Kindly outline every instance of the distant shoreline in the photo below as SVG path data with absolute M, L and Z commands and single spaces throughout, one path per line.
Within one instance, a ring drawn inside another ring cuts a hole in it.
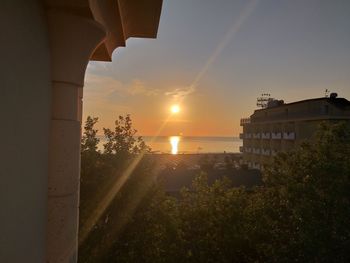
M 155 139 L 153 138 L 160 139 L 167 139 L 170 137 L 174 136 L 178 136 L 185 139 L 192 139 L 207 140 L 205 139 L 212 140 L 219 140 L 221 139 L 226 141 L 233 140 L 242 140 L 237 136 L 190 136 L 178 135 L 160 136 L 136 135 L 135 138 L 141 137 L 144 139 Z M 105 136 L 103 135 L 97 135 L 96 137 L 100 139 L 105 138 Z
M 144 141 L 147 145 L 151 147 L 152 153 L 157 154 L 171 154 L 172 150 L 171 141 L 170 143 L 171 138 L 178 137 L 177 141 L 178 145 L 178 155 L 183 154 L 214 154 L 235 153 L 239 153 L 239 147 L 243 144 L 242 140 L 237 137 L 217 136 L 159 136 L 157 137 L 141 136 Z M 99 149 L 102 150 L 103 145 L 106 141 L 105 136 L 98 136 L 98 140 L 100 138 Z
M 190 155 L 242 155 L 242 153 L 238 152 L 190 152 L 192 151 L 184 152 L 180 152 L 176 154 L 173 154 L 169 152 L 153 151 L 152 151 L 149 153 L 146 154 L 165 155 L 173 156 Z

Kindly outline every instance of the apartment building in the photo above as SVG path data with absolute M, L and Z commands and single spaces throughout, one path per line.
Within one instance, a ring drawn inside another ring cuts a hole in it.
M 278 152 L 291 150 L 303 141 L 311 138 L 322 121 L 338 121 L 343 120 L 350 121 L 350 101 L 344 98 L 338 98 L 336 93 L 332 93 L 330 97 L 326 97 L 304 100 L 291 103 L 285 103 L 280 100 L 269 99 L 264 107 L 255 111 L 249 118 L 242 118 L 240 124 L 243 128 L 243 133 L 240 134 L 240 138 L 243 139 L 243 146 L 239 149 L 243 154 L 243 161 L 249 168 L 258 169 L 263 169 L 264 165 L 268 164 Z

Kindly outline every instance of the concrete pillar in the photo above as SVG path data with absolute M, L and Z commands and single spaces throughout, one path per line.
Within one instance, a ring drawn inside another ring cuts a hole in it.
M 48 149 L 48 142 L 51 100 L 50 65 L 50 52 L 47 38 L 46 17 L 41 1 L 33 0 L 1 0 L 0 19 L 1 44 L 0 55 L 1 59 L 0 68 L 0 135 L 1 141 L 0 162 L 0 262 L 5 263 L 9 262 L 14 263 L 21 262 L 32 263 L 45 262 L 46 245 L 47 191 Z
M 80 166 L 80 148 L 82 105 L 82 89 L 84 80 L 85 70 L 90 57 L 95 48 L 105 37 L 104 29 L 95 21 L 58 10 L 48 10 L 48 23 L 51 54 L 52 88 L 52 105 L 49 150 L 48 202 L 47 243 L 47 262 L 76 262 L 77 256 L 78 218 Z

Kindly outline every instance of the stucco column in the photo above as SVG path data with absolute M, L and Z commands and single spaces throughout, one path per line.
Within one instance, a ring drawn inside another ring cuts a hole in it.
M 52 86 L 52 109 L 49 151 L 48 201 L 47 246 L 47 262 L 76 262 L 77 258 L 79 192 L 80 166 L 80 148 L 82 105 L 82 89 L 86 67 L 90 57 L 95 48 L 105 37 L 104 29 L 95 21 L 59 10 L 48 10 L 48 22 L 51 56 Z

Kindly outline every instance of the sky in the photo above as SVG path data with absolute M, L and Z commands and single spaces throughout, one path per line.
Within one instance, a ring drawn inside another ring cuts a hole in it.
M 98 130 L 102 135 L 102 127 L 114 128 L 114 120 L 120 115 L 130 114 L 138 134 L 146 136 L 162 135 L 167 136 L 177 135 L 192 136 L 237 136 L 241 130 L 239 123 L 240 118 L 250 116 L 256 108 L 256 98 L 263 93 L 270 93 L 272 97 L 288 102 L 324 96 L 325 89 L 337 92 L 340 97 L 350 98 L 350 0 L 345 0 L 164 0 L 157 39 L 144 39 L 132 38 L 127 40 L 126 47 L 115 50 L 111 62 L 90 62 L 85 76 L 84 99 L 84 120 L 88 115 L 99 117 Z M 176 103 L 180 104 L 181 110 L 179 114 L 169 116 L 169 108 Z

